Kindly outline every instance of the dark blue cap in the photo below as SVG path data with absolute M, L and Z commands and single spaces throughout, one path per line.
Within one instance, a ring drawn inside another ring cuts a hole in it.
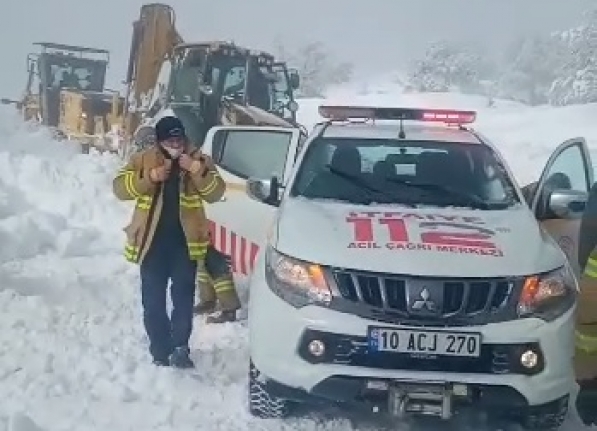
M 157 141 L 159 142 L 167 140 L 171 138 L 182 138 L 186 137 L 185 129 L 182 123 L 179 118 L 172 116 L 167 116 L 160 119 L 156 124 L 155 128 Z

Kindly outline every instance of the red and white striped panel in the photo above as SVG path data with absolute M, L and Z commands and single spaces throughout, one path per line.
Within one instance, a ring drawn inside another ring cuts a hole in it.
M 259 250 L 259 246 L 242 236 L 220 224 L 210 221 L 209 223 L 212 242 L 217 250 L 227 255 L 231 256 L 232 271 L 239 274 L 246 275 L 251 273 L 254 267 L 256 257 Z

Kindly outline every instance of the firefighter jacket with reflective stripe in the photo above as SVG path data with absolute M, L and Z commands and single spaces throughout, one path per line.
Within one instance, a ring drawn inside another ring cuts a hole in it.
M 133 154 L 130 160 L 118 173 L 113 181 L 113 191 L 117 198 L 126 201 L 133 199 L 136 203 L 131 222 L 124 230 L 127 238 L 125 249 L 125 256 L 128 261 L 135 263 L 142 262 L 152 242 L 163 207 L 163 184 L 154 184 L 149 177 L 149 171 L 165 163 L 165 158 L 158 146 L 152 146 L 146 150 Z M 179 174 L 179 216 L 186 240 L 190 258 L 196 260 L 204 258 L 209 242 L 209 227 L 203 204 L 217 202 L 225 193 L 225 183 L 215 167 L 210 168 L 206 167 L 194 175 L 184 171 Z M 201 155 L 200 150 L 195 150 L 189 154 L 194 159 L 199 160 Z
M 576 342 L 577 349 L 592 355 L 597 355 L 597 249 L 594 249 L 590 254 L 579 284 L 580 290 L 580 294 L 577 309 Z

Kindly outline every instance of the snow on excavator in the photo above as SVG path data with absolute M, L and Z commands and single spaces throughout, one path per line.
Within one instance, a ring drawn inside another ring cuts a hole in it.
M 57 139 L 68 139 L 79 143 L 86 154 L 91 146 L 101 151 L 117 151 L 119 144 L 119 135 L 118 130 L 122 122 L 122 113 L 124 100 L 116 91 L 104 89 L 107 66 L 109 62 L 109 52 L 101 49 L 43 42 L 33 44 L 40 47 L 39 53 L 30 53 L 27 58 L 28 79 L 22 99 L 17 101 L 8 99 L 1 99 L 2 104 L 15 104 L 25 121 L 34 121 L 50 128 Z
M 125 83 L 127 87 L 124 112 L 124 141 L 130 143 L 138 128 L 150 126 L 164 115 L 176 115 L 182 120 L 192 141 L 197 145 L 201 145 L 208 130 L 215 125 L 262 125 L 288 127 L 302 127 L 295 121 L 298 105 L 294 99 L 294 90 L 299 87 L 299 76 L 296 70 L 289 70 L 284 62 L 278 62 L 271 54 L 242 47 L 230 42 L 219 41 L 194 43 L 185 43 L 176 28 L 174 11 L 170 6 L 162 4 L 146 4 L 141 7 L 140 17 L 133 25 L 133 33 L 127 75 Z M 133 147 L 124 150 L 126 155 Z

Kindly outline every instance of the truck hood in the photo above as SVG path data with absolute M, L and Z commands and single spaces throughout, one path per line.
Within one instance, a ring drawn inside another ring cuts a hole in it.
M 287 198 L 280 209 L 273 245 L 279 252 L 303 260 L 325 265 L 379 272 L 427 276 L 474 277 L 522 276 L 555 269 L 565 263 L 565 255 L 549 235 L 543 231 L 527 207 L 522 204 L 506 210 L 487 211 L 456 208 L 412 208 L 384 205 L 359 206 L 333 201 L 315 201 L 302 198 Z

